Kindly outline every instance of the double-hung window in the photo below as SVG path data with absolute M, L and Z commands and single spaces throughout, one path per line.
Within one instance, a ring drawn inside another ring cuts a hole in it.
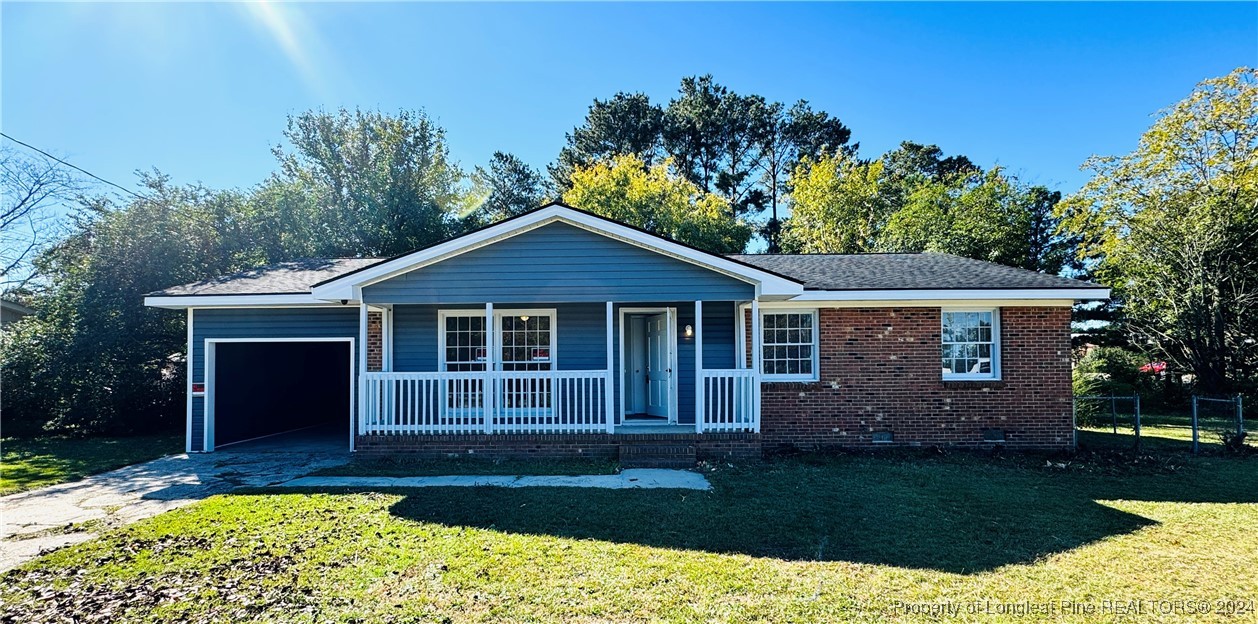
M 766 379 L 784 381 L 814 381 L 818 379 L 818 339 L 817 316 L 816 310 L 783 312 L 762 312 L 762 373 Z
M 943 309 L 942 314 L 942 372 L 944 380 L 995 380 L 1000 378 L 999 363 L 999 318 L 998 309 L 955 310 Z
M 485 312 L 476 310 L 442 311 L 439 315 L 440 336 L 440 370 L 450 372 L 476 372 L 490 370 L 492 354 L 492 370 L 525 373 L 554 370 L 555 363 L 556 322 L 554 309 L 495 311 L 494 353 L 490 353 L 488 345 Z M 526 375 L 504 376 L 497 385 L 498 397 L 495 401 L 502 409 L 537 415 L 551 408 L 551 381 L 544 375 Z M 477 408 L 483 406 L 483 381 L 479 379 L 456 379 L 449 380 L 449 408 Z
M 493 359 L 498 371 L 540 371 L 551 370 L 554 364 L 555 332 L 555 310 L 516 310 L 497 312 L 495 316 L 497 357 Z M 478 310 L 445 310 L 440 313 L 440 370 L 454 372 L 485 371 L 489 363 L 485 312 Z

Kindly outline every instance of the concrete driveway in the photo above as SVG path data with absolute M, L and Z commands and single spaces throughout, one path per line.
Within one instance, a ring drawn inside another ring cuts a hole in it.
M 80 481 L 0 497 L 0 571 L 7 570 L 50 550 L 91 539 L 100 531 L 138 521 L 240 487 L 260 487 L 287 481 L 316 470 L 349 462 L 348 433 L 318 430 L 307 430 L 227 447 L 211 454 L 175 455 L 88 477 Z

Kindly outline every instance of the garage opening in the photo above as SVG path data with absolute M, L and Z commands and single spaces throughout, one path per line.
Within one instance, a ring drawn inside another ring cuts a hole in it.
M 316 430 L 339 436 L 347 448 L 351 404 L 350 343 L 346 341 L 329 342 L 221 342 L 214 345 L 213 443 L 215 447 L 296 430 Z

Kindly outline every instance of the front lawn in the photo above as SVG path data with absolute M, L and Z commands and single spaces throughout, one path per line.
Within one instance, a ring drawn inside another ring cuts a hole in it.
M 89 475 L 183 451 L 184 437 L 180 433 L 143 436 L 75 438 L 55 436 L 24 438 L 5 438 L 0 441 L 0 496 L 64 482 L 77 480 Z
M 1151 600 L 1258 600 L 1258 489 L 1258 459 L 1203 457 L 1057 459 L 958 455 L 853 456 L 807 457 L 712 472 L 713 491 L 454 488 L 383 492 L 255 492 L 222 496 L 105 534 L 102 538 L 45 556 L 3 576 L 0 600 L 12 621 L 83 618 L 97 614 L 124 621 L 341 621 L 470 622 L 537 621 L 627 622 L 929 620 L 931 616 L 904 612 L 952 604 L 964 619 L 1011 621 L 1114 621 L 1112 601 L 1143 601 L 1144 621 L 1182 621 L 1187 604 Z M 1049 603 L 1059 610 L 1050 617 L 1026 617 L 1018 612 Z M 1212 612 L 1190 616 L 1198 621 L 1242 621 L 1253 616 L 1230 617 Z M 1083 605 L 1063 614 L 1061 600 Z M 965 614 L 977 600 L 983 617 Z

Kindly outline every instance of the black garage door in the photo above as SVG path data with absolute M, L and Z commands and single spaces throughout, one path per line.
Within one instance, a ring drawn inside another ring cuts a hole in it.
M 214 445 L 218 446 L 291 430 L 332 423 L 349 425 L 350 395 L 350 349 L 347 341 L 332 342 L 274 342 L 218 343 L 215 347 Z

